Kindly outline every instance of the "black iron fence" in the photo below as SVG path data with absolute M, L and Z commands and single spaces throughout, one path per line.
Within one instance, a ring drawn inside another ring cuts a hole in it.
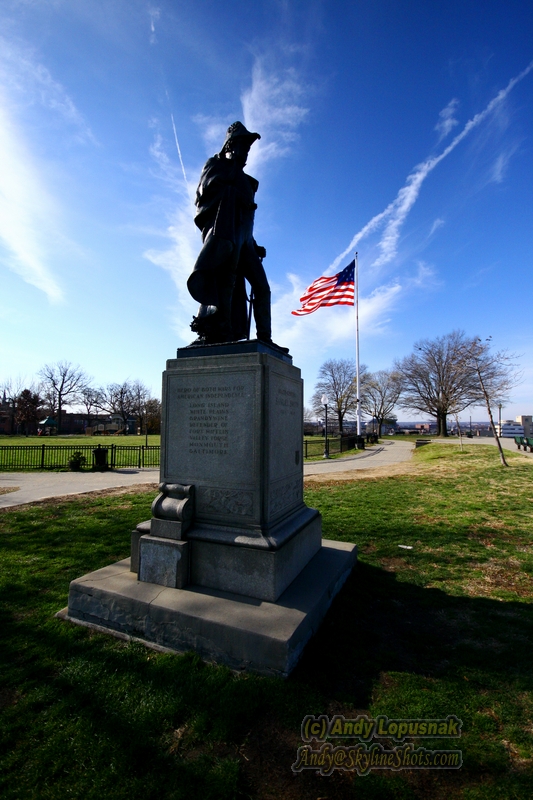
M 92 445 L 49 445 L 44 443 L 39 445 L 18 445 L 0 446 L 0 471 L 14 470 L 49 469 L 76 468 L 73 464 L 78 464 L 80 469 L 103 468 L 117 469 L 131 467 L 135 468 L 152 467 L 158 467 L 160 463 L 160 446 L 132 445 L 118 445 L 112 444 L 107 447 L 96 447 Z
M 108 469 L 160 467 L 160 445 L 115 445 L 103 446 L 67 444 L 61 445 L 43 444 L 36 445 L 0 445 L 0 471 L 16 470 L 23 471 L 35 469 L 39 470 L 54 469 Z M 328 438 L 328 452 L 333 455 L 357 448 L 364 448 L 364 438 L 355 436 Z M 324 454 L 325 443 L 323 437 L 312 440 L 303 440 L 303 459 L 321 456 Z
M 328 453 L 331 455 L 340 453 L 357 448 L 364 449 L 365 440 L 363 436 L 354 436 L 332 437 L 328 437 Z M 323 437 L 315 440 L 304 440 L 303 444 L 304 448 L 303 455 L 305 459 L 314 457 L 323 456 L 325 448 L 325 441 Z

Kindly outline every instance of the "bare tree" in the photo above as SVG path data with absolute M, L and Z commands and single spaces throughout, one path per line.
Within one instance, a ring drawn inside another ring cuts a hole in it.
M 400 377 L 398 373 L 392 370 L 381 370 L 374 373 L 369 373 L 364 386 L 364 392 L 362 393 L 361 404 L 362 410 L 371 416 L 376 421 L 378 428 L 378 436 L 381 436 L 383 422 L 389 418 L 399 398 L 401 390 L 401 386 Z
M 78 401 L 80 406 L 84 409 L 87 419 L 87 424 L 90 428 L 93 418 L 97 417 L 97 413 L 101 406 L 100 390 L 87 386 L 81 390 Z
M 150 393 L 146 386 L 137 380 L 131 384 L 131 389 L 133 400 L 133 412 L 139 423 L 139 428 L 141 433 L 147 433 L 146 423 L 147 411 L 146 405 L 150 397 Z
M 472 368 L 466 368 L 465 355 L 473 345 L 474 339 L 466 337 L 464 331 L 455 331 L 433 340 L 426 339 L 415 343 L 414 352 L 409 356 L 395 363 L 395 370 L 399 375 L 402 387 L 402 392 L 398 403 L 402 408 L 419 411 L 437 419 L 438 436 L 447 436 L 447 416 L 451 414 L 458 415 L 461 411 L 483 399 L 483 395 L 476 375 Z
M 123 424 L 124 432 L 128 434 L 128 421 L 134 416 L 135 410 L 135 399 L 132 382 L 127 380 L 120 384 L 110 384 L 105 388 L 100 389 L 98 395 L 99 408 L 103 411 L 107 413 L 120 416 Z
M 314 394 L 311 400 L 314 412 L 320 415 L 323 410 L 322 395 L 327 394 L 329 403 L 337 417 L 340 434 L 342 435 L 344 419 L 355 415 L 357 408 L 357 388 L 356 381 L 357 375 L 355 361 L 346 359 L 340 360 L 332 359 L 325 362 L 320 368 Z M 366 365 L 360 365 L 360 386 L 362 395 L 366 384 L 368 372 Z
M 465 348 L 463 356 L 463 367 L 466 373 L 474 374 L 478 382 L 482 398 L 485 403 L 494 437 L 499 450 L 500 459 L 502 466 L 508 467 L 494 420 L 491 405 L 508 401 L 510 391 L 519 382 L 521 375 L 516 368 L 516 356 L 505 350 L 491 353 L 491 336 L 484 341 L 476 336 Z
M 45 365 L 38 373 L 41 379 L 41 391 L 53 415 L 57 410 L 57 430 L 60 434 L 62 412 L 64 407 L 79 402 L 81 391 L 88 386 L 89 378 L 79 366 L 74 366 L 69 362 L 61 361 L 51 365 Z

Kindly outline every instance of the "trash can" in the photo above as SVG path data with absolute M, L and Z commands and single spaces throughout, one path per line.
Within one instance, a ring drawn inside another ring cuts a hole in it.
M 93 450 L 93 468 L 99 470 L 103 471 L 108 469 L 108 448 L 104 448 L 99 444 L 96 449 Z
M 357 439 L 357 449 L 365 449 L 365 440 L 364 436 L 358 436 Z

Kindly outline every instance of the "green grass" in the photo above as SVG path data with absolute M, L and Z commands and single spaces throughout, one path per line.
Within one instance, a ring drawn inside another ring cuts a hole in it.
M 333 460 L 355 455 L 364 451 L 358 451 L 355 447 L 354 449 L 344 451 L 341 453 L 329 453 L 329 460 Z M 314 455 L 304 459 L 304 463 L 317 462 L 325 461 L 324 460 L 323 452 L 321 455 Z M 367 445 L 367 447 L 371 447 L 371 445 Z
M 304 463 L 321 461 L 325 458 L 323 454 L 325 445 L 325 441 L 324 437 L 320 437 L 304 436 L 304 441 L 314 444 L 314 448 L 308 448 L 308 454 L 310 449 L 315 451 L 306 458 L 304 456 Z M 337 459 L 349 456 L 352 456 L 360 452 L 356 447 L 342 452 L 332 452 L 333 447 L 338 447 L 339 437 L 327 437 L 330 444 L 329 448 L 329 459 Z M 367 449 L 376 446 L 371 444 L 364 445 Z
M 0 446 L 40 445 L 44 444 L 49 445 L 95 445 L 100 444 L 109 446 L 112 444 L 118 444 L 122 445 L 126 444 L 138 446 L 145 444 L 146 438 L 144 434 L 140 436 L 134 435 L 122 435 L 118 436 L 110 435 L 106 436 L 102 435 L 98 436 L 64 435 L 42 436 L 16 436 L 0 435 Z M 160 435 L 148 435 L 148 446 L 160 445 Z
M 91 496 L 57 504 L 50 502 L 0 513 L 0 631 L 0 796 L 5 800 L 40 798 L 132 799 L 186 798 L 395 799 L 529 800 L 533 794 L 533 510 L 531 461 L 509 452 L 510 469 L 501 468 L 494 446 L 432 445 L 415 451 L 416 470 L 410 474 L 318 485 L 307 491 L 307 503 L 322 510 L 324 537 L 359 543 L 360 561 L 288 681 L 234 674 L 194 657 L 165 655 L 58 621 L 52 615 L 66 604 L 69 580 L 128 555 L 130 529 L 148 515 L 153 494 L 133 492 L 116 496 Z M 310 770 L 294 777 L 290 770 L 300 743 L 299 728 L 302 717 L 309 713 L 432 718 L 456 714 L 463 722 L 463 736 L 446 745 L 462 749 L 464 766 L 458 771 L 373 771 L 366 777 L 338 771 L 323 779 Z

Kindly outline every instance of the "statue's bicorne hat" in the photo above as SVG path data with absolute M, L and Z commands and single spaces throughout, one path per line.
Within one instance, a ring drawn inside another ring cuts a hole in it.
M 223 152 L 228 143 L 233 139 L 238 138 L 246 138 L 248 141 L 250 146 L 257 140 L 261 138 L 259 133 L 248 131 L 240 121 L 233 122 L 227 130 L 226 137 L 221 152 Z

